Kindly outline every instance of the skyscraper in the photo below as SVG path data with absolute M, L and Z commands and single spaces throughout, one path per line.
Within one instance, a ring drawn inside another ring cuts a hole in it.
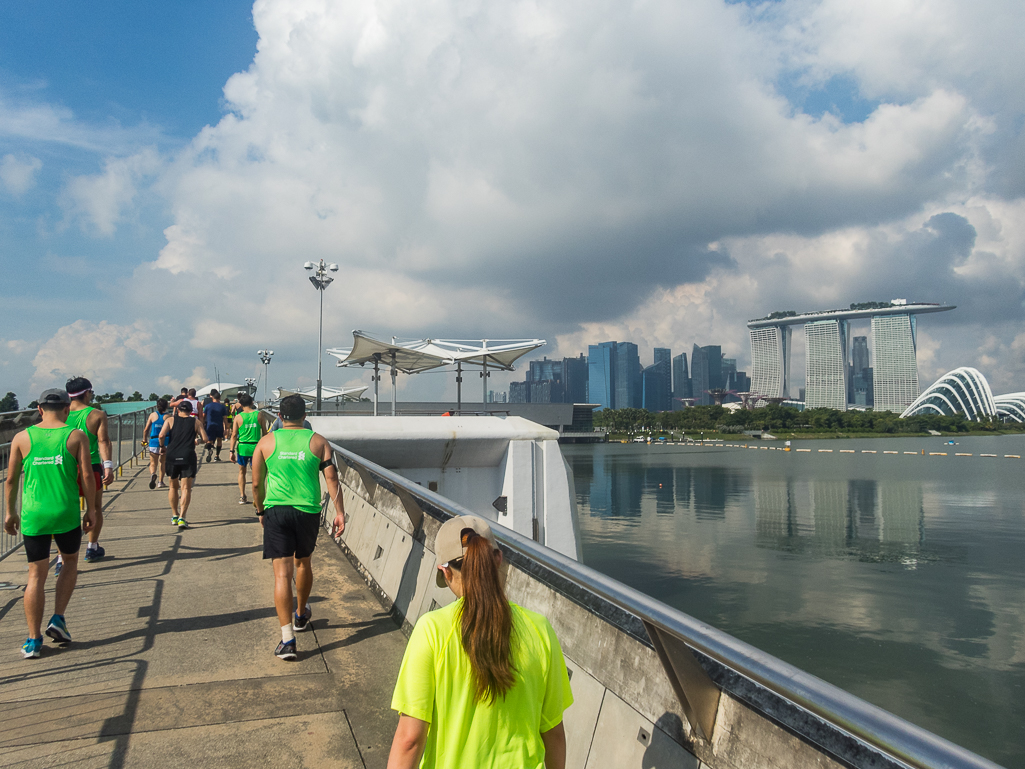
M 689 371 L 687 353 L 682 353 L 672 359 L 673 373 L 673 410 L 683 408 L 683 404 L 678 399 L 691 398 L 691 381 Z
M 846 321 L 840 320 L 824 320 L 805 324 L 806 344 L 806 408 L 824 407 L 844 411 L 847 405 L 847 382 Z
M 588 345 L 588 403 L 598 404 L 597 410 L 608 408 L 616 408 L 615 399 L 616 390 L 615 385 L 615 374 L 617 354 L 617 342 L 605 342 L 597 345 Z
M 691 369 L 692 397 L 697 399 L 696 404 L 701 405 L 713 405 L 713 400 L 707 391 L 723 387 L 721 345 L 712 345 L 701 347 L 694 345 L 691 358 Z
M 750 329 L 752 357 L 752 379 L 751 386 L 754 391 L 767 398 L 780 398 L 789 397 L 789 386 L 788 377 L 790 365 L 790 351 L 792 330 L 791 326 L 771 326 Z
M 667 411 L 671 409 L 672 399 L 672 356 L 670 348 L 654 348 L 654 364 L 658 369 L 661 380 L 661 389 L 654 403 L 659 411 Z
M 637 345 L 631 342 L 617 342 L 615 369 L 615 387 L 614 408 L 640 408 L 642 404 L 641 377 L 641 367 Z
M 914 315 L 902 314 L 874 316 L 871 322 L 875 359 L 873 378 L 874 410 L 879 411 L 892 411 L 899 414 L 916 400 L 920 394 L 916 356 L 916 321 Z
M 565 402 L 574 403 L 581 403 L 588 402 L 588 362 L 582 353 L 578 358 L 564 358 L 563 363 L 563 392 Z

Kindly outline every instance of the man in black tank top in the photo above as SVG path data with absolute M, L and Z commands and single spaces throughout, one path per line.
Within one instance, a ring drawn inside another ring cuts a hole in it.
M 191 499 L 192 486 L 197 472 L 198 460 L 195 448 L 197 434 L 207 443 L 208 437 L 201 421 L 192 415 L 192 405 L 187 399 L 177 403 L 175 416 L 166 419 L 158 438 L 161 447 L 165 447 L 167 473 L 170 480 L 169 501 L 172 512 L 172 525 L 183 531 L 188 528 L 186 515 Z

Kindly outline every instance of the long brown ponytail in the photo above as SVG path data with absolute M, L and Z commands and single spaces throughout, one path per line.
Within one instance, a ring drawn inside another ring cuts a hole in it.
M 492 703 L 511 689 L 514 683 L 511 649 L 512 615 L 500 581 L 498 568 L 490 542 L 471 529 L 464 529 L 460 534 L 465 553 L 461 564 L 452 564 L 462 573 L 463 601 L 461 624 L 461 638 L 463 647 L 469 658 L 473 674 L 477 701 Z

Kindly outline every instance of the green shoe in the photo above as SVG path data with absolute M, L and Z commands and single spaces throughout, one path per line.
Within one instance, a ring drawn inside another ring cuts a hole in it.
M 177 516 L 172 516 L 171 522 L 173 527 L 174 526 L 178 526 L 179 521 L 179 517 Z

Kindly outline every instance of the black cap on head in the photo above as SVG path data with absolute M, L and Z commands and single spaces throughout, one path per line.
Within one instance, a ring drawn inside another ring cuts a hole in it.
M 64 406 L 70 404 L 70 398 L 66 390 L 52 388 L 54 389 L 48 389 L 42 392 L 37 401 L 40 406 Z
M 84 377 L 75 377 L 67 380 L 65 389 L 70 398 L 74 398 L 80 396 L 93 389 L 91 381 Z
M 293 421 L 299 421 L 303 419 L 306 413 L 305 399 L 298 395 L 290 395 L 281 400 L 279 406 L 279 410 L 282 420 Z
M 187 400 L 183 400 L 177 404 L 177 410 L 183 412 L 187 414 L 191 414 L 193 409 L 191 402 Z

